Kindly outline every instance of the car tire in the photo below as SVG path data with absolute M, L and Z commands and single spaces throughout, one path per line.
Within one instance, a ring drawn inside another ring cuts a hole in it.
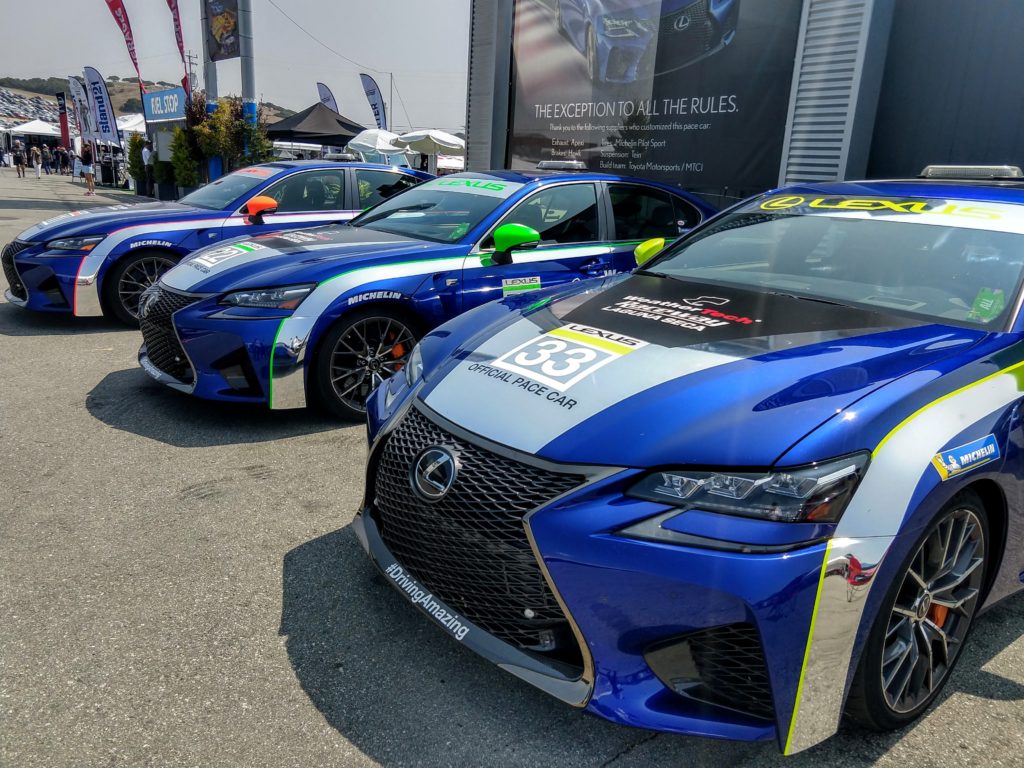
M 913 722 L 934 702 L 949 678 L 972 627 L 984 585 L 989 543 L 987 517 L 979 497 L 968 489 L 957 495 L 945 506 L 911 550 L 890 587 L 872 627 L 849 693 L 845 714 L 854 721 L 875 731 L 897 730 Z
M 159 279 L 161 275 L 178 263 L 180 257 L 165 251 L 151 250 L 141 250 L 121 258 L 110 268 L 105 277 L 103 286 L 104 308 L 107 314 L 132 327 L 138 327 L 138 301 L 143 291 Z
M 389 377 L 401 371 L 421 333 L 417 323 L 407 315 L 391 308 L 369 308 L 345 315 L 328 330 L 313 361 L 313 384 L 317 402 L 335 417 L 351 421 L 363 421 L 366 415 L 365 401 L 373 389 Z

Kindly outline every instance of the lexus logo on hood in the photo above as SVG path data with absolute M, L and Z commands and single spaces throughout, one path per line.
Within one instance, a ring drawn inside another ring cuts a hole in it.
M 419 454 L 413 463 L 411 468 L 410 479 L 413 489 L 421 498 L 433 502 L 440 500 L 448 493 L 455 481 L 458 470 L 458 465 L 456 457 L 450 450 L 442 447 L 435 446 L 426 449 Z
M 691 21 L 689 16 L 685 14 L 678 15 L 673 23 L 673 30 L 677 32 L 685 31 L 690 25 Z

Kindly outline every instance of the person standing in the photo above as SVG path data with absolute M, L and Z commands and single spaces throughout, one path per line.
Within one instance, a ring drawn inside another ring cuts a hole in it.
M 93 151 L 91 143 L 85 143 L 82 150 L 81 157 L 81 172 L 85 177 L 87 188 L 85 196 L 95 196 L 95 186 L 93 168 Z
M 153 154 L 151 141 L 146 141 L 142 151 L 145 179 L 145 188 L 144 195 L 154 197 Z
M 19 178 L 25 178 L 25 170 L 26 156 L 23 144 L 20 140 L 15 142 L 13 156 L 13 161 Z
M 52 155 L 49 146 L 44 144 L 42 148 L 42 165 L 43 169 L 47 175 L 51 174 Z
M 37 179 L 40 179 L 42 174 L 42 156 L 38 145 L 33 144 L 30 151 L 31 163 L 35 170 Z

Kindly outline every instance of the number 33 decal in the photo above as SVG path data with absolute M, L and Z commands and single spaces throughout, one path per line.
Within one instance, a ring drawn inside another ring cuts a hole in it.
M 591 348 L 579 346 L 572 346 L 567 342 L 556 339 L 548 339 L 533 345 L 534 355 L 529 349 L 525 349 L 514 356 L 513 362 L 517 365 L 527 367 L 539 366 L 541 372 L 547 376 L 556 377 L 569 377 L 577 373 L 584 365 L 594 362 L 598 357 L 598 351 Z M 561 364 L 554 358 L 556 354 L 562 360 Z

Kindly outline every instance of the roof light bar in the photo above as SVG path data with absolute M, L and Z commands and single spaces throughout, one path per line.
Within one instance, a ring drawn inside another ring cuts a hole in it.
M 545 160 L 540 162 L 536 165 L 537 170 L 570 171 L 584 171 L 588 170 L 584 162 L 576 160 Z
M 1024 174 L 1020 167 L 1007 165 L 927 165 L 921 173 L 920 178 L 976 180 L 1011 179 L 1024 179 Z

